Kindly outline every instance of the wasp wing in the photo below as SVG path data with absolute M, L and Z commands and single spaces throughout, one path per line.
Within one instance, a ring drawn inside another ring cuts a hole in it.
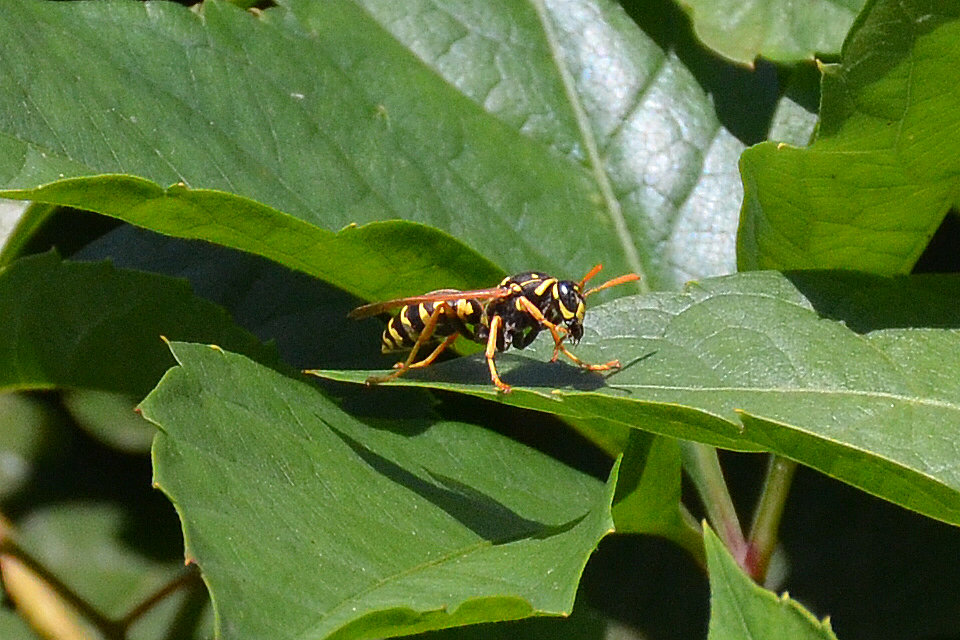
M 510 290 L 498 287 L 494 288 L 462 291 L 451 289 L 439 290 L 416 296 L 407 297 L 369 304 L 358 307 L 348 313 L 348 317 L 356 319 L 372 316 L 385 312 L 392 308 L 408 305 L 429 302 L 436 302 L 466 299 L 483 299 L 490 300 L 503 297 L 510 294 Z

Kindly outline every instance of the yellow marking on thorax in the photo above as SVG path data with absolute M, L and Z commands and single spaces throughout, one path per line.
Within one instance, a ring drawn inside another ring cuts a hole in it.
M 549 287 L 554 286 L 553 294 L 555 298 L 558 297 L 557 282 L 558 282 L 556 278 L 548 278 L 538 285 L 534 291 L 537 296 L 543 296 Z

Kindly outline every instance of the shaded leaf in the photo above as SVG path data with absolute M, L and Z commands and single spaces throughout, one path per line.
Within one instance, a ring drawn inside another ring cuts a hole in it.
M 845 45 L 841 64 L 824 68 L 821 122 L 816 141 L 804 150 L 765 142 L 745 152 L 741 160 L 745 197 L 737 247 L 740 269 L 784 269 L 845 268 L 884 274 L 908 273 L 950 208 L 957 204 L 957 162 L 952 150 L 960 146 L 960 98 L 953 71 L 960 62 L 960 2 L 898 1 L 875 1 L 857 23 Z
M 363 301 L 325 282 L 251 254 L 204 242 L 181 240 L 124 224 L 72 256 L 73 260 L 96 261 L 108 258 L 118 267 L 134 269 L 187 279 L 196 294 L 224 307 L 238 325 L 250 331 L 264 342 L 273 342 L 284 362 L 299 368 L 319 366 L 355 367 L 380 357 L 380 336 L 383 328 L 376 319 L 360 322 L 347 321 L 347 313 Z M 407 274 L 415 280 L 429 280 L 443 275 L 442 271 L 431 275 Z M 408 286 L 398 279 L 396 286 Z
M 674 439 L 632 429 L 620 464 L 612 511 L 617 533 L 633 533 L 657 535 L 672 540 L 684 549 L 703 566 L 705 562 L 701 535 L 697 524 L 684 510 L 681 500 L 681 457 L 679 443 Z
M 0 498 L 7 499 L 29 484 L 32 477 L 37 471 L 36 466 L 39 460 L 60 448 L 61 443 L 57 427 L 61 424 L 61 417 L 42 399 L 19 393 L 0 393 L 0 478 Z
M 170 345 L 179 363 L 142 404 L 142 413 L 162 430 L 154 443 L 155 483 L 174 501 L 183 522 L 188 557 L 200 565 L 215 602 L 221 637 L 381 637 L 480 622 L 569 613 L 583 565 L 601 537 L 613 528 L 609 510 L 612 488 L 503 437 L 467 424 L 413 420 L 362 422 L 340 411 L 314 388 L 264 368 L 240 356 L 199 345 L 176 343 Z
M 480 355 L 445 363 L 401 377 L 399 383 L 453 390 L 565 416 L 618 424 L 731 449 L 773 451 L 921 513 L 955 524 L 960 523 L 960 469 L 956 466 L 955 425 L 960 423 L 960 377 L 952 368 L 960 359 L 960 331 L 922 327 L 960 327 L 960 312 L 952 301 L 960 297 L 960 278 L 947 276 L 888 280 L 841 273 L 806 274 L 798 278 L 802 290 L 782 274 L 767 272 L 711 279 L 690 285 L 684 293 L 663 293 L 623 298 L 590 311 L 578 354 L 590 363 L 620 358 L 624 369 L 603 376 L 545 362 L 553 350 L 549 340 L 540 341 L 534 350 L 540 361 L 509 353 L 497 358 L 504 381 L 515 386 L 511 395 L 496 394 Z M 874 300 L 850 294 L 867 280 L 881 303 L 908 310 L 920 329 L 881 328 L 859 335 L 846 326 L 870 326 L 879 314 Z M 803 292 L 818 290 L 808 297 L 834 300 L 827 310 L 844 322 L 823 320 Z M 325 372 L 321 376 L 362 383 L 370 372 Z
M 81 387 L 144 396 L 171 363 L 160 336 L 183 337 L 227 344 L 269 362 L 276 362 L 275 352 L 235 326 L 223 309 L 194 296 L 185 282 L 167 277 L 116 269 L 105 263 L 74 263 L 62 261 L 52 253 L 22 258 L 0 271 L 0 325 L 0 387 L 7 390 Z
M 574 640 L 616 640 L 621 637 L 625 640 L 630 637 L 631 630 L 610 617 L 578 604 L 571 616 L 563 618 L 531 618 L 515 621 L 477 625 L 430 632 L 416 637 L 425 640 L 514 640 L 518 638 L 525 640 L 555 640 L 559 638 Z
M 768 140 L 785 143 L 804 148 L 812 139 L 818 119 L 818 110 L 820 98 L 820 70 L 807 66 L 794 69 L 773 114 L 767 134 Z
M 708 640 L 837 640 L 828 620 L 820 621 L 786 593 L 780 596 L 757 585 L 744 573 L 716 535 L 709 527 L 704 526 L 704 534 L 711 588 L 711 615 Z
M 751 64 L 758 56 L 781 63 L 789 63 L 812 59 L 817 55 L 838 55 L 845 36 L 865 0 L 815 0 L 810 2 L 794 3 L 787 0 L 754 0 L 750 2 L 697 0 L 677 0 L 690 15 L 696 32 L 706 45 L 725 57 L 743 64 Z
M 61 395 L 61 402 L 76 423 L 98 439 L 119 450 L 134 453 L 145 453 L 149 451 L 156 430 L 133 411 L 141 398 L 91 389 L 66 389 Z
M 621 533 L 648 533 L 669 536 L 680 526 L 678 510 L 680 502 L 680 453 L 677 441 L 667 438 L 658 438 L 649 433 L 633 430 L 620 465 L 619 478 L 613 505 L 613 515 L 617 531 Z

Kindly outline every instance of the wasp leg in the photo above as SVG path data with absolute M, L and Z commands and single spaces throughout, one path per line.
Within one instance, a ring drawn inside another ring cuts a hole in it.
M 561 352 L 562 342 L 567 338 L 568 334 L 567 328 L 559 325 L 556 329 L 564 335 L 561 336 L 559 341 L 555 340 L 555 344 L 554 351 L 550 360 L 550 362 L 556 362 Z
M 457 339 L 458 334 L 454 334 L 449 336 L 435 348 L 431 354 L 422 360 L 404 367 L 397 367 L 401 371 L 408 369 L 420 368 L 428 366 L 434 362 L 437 357 Z
M 548 320 L 542 313 L 529 299 L 521 295 L 518 299 L 520 304 L 524 306 L 525 310 L 538 322 L 545 326 L 550 331 L 555 343 L 554 351 L 554 355 L 551 361 L 555 361 L 560 351 L 580 367 L 587 370 L 598 371 L 621 368 L 619 360 L 614 360 L 601 364 L 589 364 L 582 361 L 566 348 L 562 343 L 566 339 L 567 335 L 566 329 L 558 326 Z
M 451 308 L 444 302 L 440 302 L 436 306 L 424 325 L 423 329 L 417 338 L 406 360 L 393 366 L 397 370 L 385 376 L 370 376 L 365 382 L 370 385 L 392 380 L 406 373 L 409 369 L 427 366 L 433 362 L 457 337 L 457 333 L 447 337 L 431 354 L 419 362 L 414 362 L 419 349 L 431 339 L 441 315 Z
M 490 322 L 489 333 L 485 355 L 493 384 L 503 393 L 510 393 L 512 388 L 501 380 L 496 367 L 494 358 L 495 358 L 498 335 L 500 331 L 503 320 L 501 316 L 495 315 Z

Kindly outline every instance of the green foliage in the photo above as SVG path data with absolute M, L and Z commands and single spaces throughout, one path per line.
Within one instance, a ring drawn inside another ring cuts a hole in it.
M 610 487 L 516 443 L 469 424 L 423 420 L 359 420 L 338 409 L 318 391 L 232 354 L 199 345 L 177 343 L 170 345 L 179 363 L 142 404 L 144 416 L 160 428 L 153 452 L 155 484 L 171 497 L 183 521 L 187 555 L 202 565 L 213 599 L 223 603 L 217 612 L 220 631 L 225 637 L 383 637 L 464 624 L 570 612 L 578 578 L 592 549 L 612 528 Z
M 538 10 L 536 5 L 482 3 L 454 14 L 408 8 L 398 17 L 393 3 L 320 2 L 292 1 L 256 17 L 214 0 L 193 13 L 172 4 L 114 1 L 76 5 L 18 2 L 5 15 L 0 56 L 15 61 L 0 79 L 0 110 L 14 121 L 0 138 L 0 184 L 29 199 L 33 188 L 63 178 L 125 172 L 163 186 L 177 183 L 238 194 L 312 225 L 336 231 L 348 224 L 399 218 L 426 223 L 451 233 L 511 273 L 535 266 L 552 271 L 583 273 L 599 259 L 615 271 L 642 270 L 653 287 L 676 285 L 691 276 L 728 271 L 734 267 L 730 250 L 712 251 L 710 244 L 732 246 L 740 187 L 734 163 L 743 146 L 722 127 L 694 76 L 673 56 L 663 51 L 614 5 L 576 4 Z M 260 232 L 259 239 L 294 224 L 232 216 L 237 203 L 223 203 L 217 217 L 193 228 L 193 232 Z M 160 206 L 163 218 L 183 215 L 173 202 L 155 203 L 156 186 L 124 181 L 106 186 L 132 217 L 142 205 Z M 77 194 L 71 204 L 100 212 L 97 184 L 66 182 L 92 192 L 86 199 Z M 16 35 L 28 31 L 42 69 L 38 73 Z M 288 259 L 312 244 L 303 224 L 294 227 L 306 239 Z M 690 233 L 711 233 L 715 241 L 705 246 Z M 112 32 L 125 46 L 108 47 Z M 585 55 L 596 46 L 602 55 Z
M 222 308 L 192 295 L 186 282 L 148 273 L 117 270 L 107 263 L 63 263 L 55 254 L 49 253 L 23 258 L 0 272 L 0 299 L 4 299 L 0 321 L 5 330 L 0 335 L 0 351 L 4 359 L 0 372 L 0 388 L 5 390 L 78 387 L 144 395 L 172 363 L 161 337 L 214 341 L 272 362 L 271 350 L 260 345 L 252 335 L 236 327 Z M 132 354 L 136 354 L 136 363 L 129 361 Z
M 751 64 L 759 56 L 782 63 L 790 63 L 813 59 L 815 55 L 836 55 L 857 13 L 863 6 L 863 0 L 818 0 L 814 2 L 795 3 L 781 0 L 755 0 L 751 2 L 688 0 L 677 0 L 689 12 L 695 30 L 704 43 L 722 55 L 740 63 Z
M 548 343 L 538 345 L 533 358 L 511 355 L 500 359 L 502 378 L 517 389 L 505 396 L 490 385 L 481 356 L 446 363 L 403 376 L 399 383 L 459 391 L 572 418 L 599 420 L 740 451 L 773 451 L 907 507 L 954 524 L 960 524 L 960 484 L 952 438 L 960 418 L 960 376 L 949 371 L 960 358 L 960 331 L 928 327 L 960 325 L 958 311 L 942 303 L 960 298 L 960 278 L 944 276 L 935 279 L 936 295 L 910 278 L 889 280 L 828 272 L 798 278 L 801 286 L 826 299 L 820 313 L 787 276 L 767 271 L 691 283 L 685 292 L 626 297 L 590 311 L 590 328 L 576 352 L 588 361 L 603 362 L 616 355 L 625 364 L 622 370 L 605 374 L 581 372 L 571 365 L 546 363 L 553 347 Z M 880 301 L 924 319 L 920 327 L 877 329 L 861 335 L 848 327 L 871 325 L 875 302 Z M 364 382 L 370 371 L 324 372 L 336 380 Z M 854 291 L 868 285 L 875 295 L 865 308 L 853 305 Z M 834 321 L 824 320 L 831 299 L 852 305 Z
M 907 275 L 955 201 L 956 65 L 960 3 L 894 0 L 832 4 L 655 2 L 619 5 L 606 0 L 418 3 L 383 0 L 283 0 L 267 8 L 214 0 L 196 6 L 123 0 L 77 3 L 15 0 L 0 22 L 0 195 L 33 202 L 0 249 L 0 413 L 0 574 L 18 613 L 0 612 L 0 636 L 67 635 L 79 619 L 109 638 L 376 638 L 425 632 L 459 638 L 744 637 L 832 638 L 827 613 L 841 638 L 954 634 L 960 611 L 960 479 L 955 442 L 960 416 L 960 280 L 950 275 Z M 591 296 L 579 356 L 592 363 L 620 359 L 620 371 L 589 372 L 549 360 L 554 346 L 546 331 L 528 350 L 497 356 L 513 394 L 497 394 L 482 354 L 450 359 L 376 388 L 357 385 L 397 361 L 378 352 L 381 318 L 346 319 L 357 304 L 449 288 L 489 288 L 505 274 L 534 268 L 575 280 L 599 262 L 608 278 L 633 270 L 643 280 Z M 822 106 L 816 111 L 819 70 L 801 60 L 841 51 L 840 61 L 822 68 Z M 779 63 L 745 71 L 702 50 L 701 44 L 744 64 L 761 56 Z M 763 480 L 755 470 L 759 453 L 771 453 L 784 475 Z M 768 565 L 794 596 L 779 596 L 757 585 Z M 92 212 L 119 226 L 108 231 L 70 208 Z M 759 493 L 752 527 L 736 514 Z M 675 596 L 706 589 L 708 575 L 712 603 Z M 671 566 L 664 559 L 678 545 L 684 558 Z M 680 482 L 685 470 L 701 503 Z M 740 269 L 808 269 L 730 274 Z
M 705 527 L 704 539 L 710 576 L 711 597 L 716 604 L 712 611 L 708 640 L 837 640 L 827 620 L 820 622 L 801 605 L 786 594 L 779 596 L 759 586 L 744 574 L 733 558 L 709 527 Z
M 741 269 L 843 268 L 888 274 L 909 272 L 948 211 L 957 205 L 957 182 L 952 151 L 960 144 L 960 104 L 952 72 L 960 61 L 960 6 L 957 2 L 878 3 L 858 23 L 845 44 L 841 64 L 824 68 L 821 120 L 816 141 L 806 150 L 766 143 L 747 151 L 741 161 L 746 191 L 738 243 L 738 258 Z

